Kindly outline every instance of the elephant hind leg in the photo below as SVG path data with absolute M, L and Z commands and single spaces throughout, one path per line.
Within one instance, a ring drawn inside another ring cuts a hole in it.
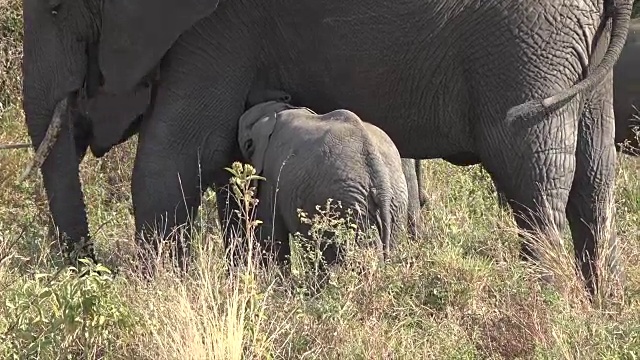
M 614 223 L 614 190 L 616 154 L 614 140 L 614 117 L 611 102 L 611 78 L 595 91 L 591 98 L 586 101 L 585 108 L 579 123 L 578 149 L 576 153 L 576 174 L 571 189 L 567 210 L 567 216 L 571 230 L 576 259 L 589 291 L 592 295 L 600 285 L 606 285 L 599 280 L 597 270 L 607 270 L 613 283 L 608 285 L 615 285 L 620 278 L 621 272 Z M 598 262 L 604 262 L 603 267 L 597 266 Z M 606 246 L 597 246 L 603 241 Z M 599 250 L 605 251 L 599 255 Z
M 490 174 L 498 190 L 503 193 L 513 211 L 517 225 L 526 235 L 520 236 L 523 241 L 520 255 L 522 260 L 540 260 L 540 246 L 547 242 L 561 242 L 560 235 L 566 224 L 565 211 L 575 171 L 575 128 L 570 125 L 576 123 L 578 105 L 575 100 L 564 108 L 546 117 L 528 120 L 526 126 L 481 127 L 480 140 L 482 145 L 481 154 L 484 166 Z M 532 244 L 531 239 L 536 239 Z
M 406 222 L 409 238 L 413 240 L 417 239 L 420 226 L 420 210 L 423 205 L 423 201 L 422 197 L 426 198 L 426 194 L 423 194 L 424 190 L 420 188 L 421 186 L 421 182 L 419 178 L 421 176 L 420 161 L 411 159 L 402 159 L 402 164 L 404 175 L 406 181 L 408 198 L 407 199 L 407 222 Z M 403 224 L 399 226 L 394 226 L 392 233 L 395 236 Z

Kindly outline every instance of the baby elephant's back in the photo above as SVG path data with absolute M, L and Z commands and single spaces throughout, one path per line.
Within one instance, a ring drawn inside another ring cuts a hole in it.
M 302 193 L 321 198 L 321 202 L 326 201 L 326 197 L 345 200 L 356 195 L 359 199 L 363 199 L 369 191 L 371 170 L 367 163 L 366 148 L 366 133 L 359 118 L 351 112 L 338 110 L 325 114 L 317 114 L 306 108 L 294 108 L 278 112 L 278 121 L 281 125 L 279 134 L 272 141 L 271 147 L 284 158 L 278 159 L 277 163 L 287 162 L 287 166 L 282 169 L 276 167 L 278 171 L 286 172 Z M 304 169 L 311 174 L 305 181 L 300 181 L 299 173 L 304 172 L 298 169 Z
M 402 161 L 399 152 L 390 137 L 380 128 L 363 120 L 356 114 L 348 110 L 340 109 L 325 114 L 317 115 L 318 119 L 332 127 L 333 131 L 343 133 L 342 148 L 359 147 L 359 159 L 354 160 L 366 168 L 369 176 L 369 186 L 376 189 L 379 195 L 390 198 L 393 213 L 398 215 L 398 222 L 402 222 L 406 208 L 408 192 L 402 168 Z
M 385 131 L 380 128 L 372 124 L 367 122 L 363 122 L 364 127 L 372 140 L 374 142 L 374 146 L 379 150 L 382 157 L 388 160 L 389 166 L 393 166 L 397 171 L 398 166 L 402 170 L 401 157 L 399 152 L 395 144 Z
M 295 108 L 282 111 L 277 115 L 292 136 L 286 140 L 304 148 L 314 148 L 322 153 L 327 161 L 342 160 L 348 156 L 354 160 L 367 152 L 369 134 L 363 126 L 363 123 L 355 113 L 347 110 L 337 110 L 324 114 L 317 114 L 306 108 Z
M 368 195 L 373 184 L 374 178 L 379 178 L 382 170 L 384 178 L 388 177 L 387 162 L 382 160 L 383 155 L 378 147 L 376 137 L 372 136 L 356 114 L 347 110 L 335 110 L 325 114 L 317 114 L 306 108 L 297 108 L 281 111 L 278 116 L 289 136 L 280 137 L 281 147 L 291 146 L 296 149 L 296 156 L 289 158 L 290 171 L 294 171 L 298 161 L 301 168 L 313 163 L 313 171 L 317 174 L 313 178 L 298 184 L 307 188 L 309 192 L 321 197 L 328 196 L 338 200 L 342 195 L 345 199 L 356 194 L 362 202 Z M 327 188 L 326 184 L 333 184 Z
M 402 170 L 400 154 L 391 138 L 380 128 L 370 123 L 363 121 L 358 115 L 351 111 L 343 109 L 336 110 L 323 114 L 317 114 L 306 108 L 296 108 L 283 111 L 279 114 L 281 120 L 285 121 L 297 136 L 297 140 L 305 143 L 323 147 L 328 151 L 335 154 L 338 158 L 350 156 L 352 161 L 358 161 L 355 157 L 361 156 L 366 157 L 369 153 L 373 152 L 379 155 L 390 170 L 395 171 Z
M 368 204 L 377 210 L 381 221 L 389 226 L 390 233 L 387 239 L 382 238 L 383 243 L 389 241 L 385 246 L 394 246 L 402 229 L 408 224 L 408 188 L 402 166 L 402 160 L 400 154 L 391 138 L 380 128 L 359 118 L 354 113 L 350 119 L 357 119 L 359 126 L 362 130 L 365 146 L 368 150 L 368 156 L 367 164 L 370 168 L 371 184 L 374 189 L 373 203 Z
M 353 112 L 341 109 L 324 114 L 316 114 L 307 109 L 291 109 L 279 113 L 280 119 L 284 121 L 288 129 L 296 129 L 289 134 L 296 136 L 296 140 L 287 139 L 300 145 L 297 149 L 304 149 L 309 152 L 298 151 L 296 156 L 290 160 L 289 171 L 293 173 L 297 164 L 301 168 L 311 164 L 309 170 L 314 175 L 301 182 L 299 176 L 292 178 L 297 193 L 314 205 L 323 204 L 328 197 L 339 201 L 348 208 L 356 205 L 367 212 L 370 220 L 376 221 L 376 212 L 388 214 L 381 221 L 389 225 L 394 234 L 406 220 L 407 192 L 400 155 L 390 138 L 380 129 L 363 121 Z

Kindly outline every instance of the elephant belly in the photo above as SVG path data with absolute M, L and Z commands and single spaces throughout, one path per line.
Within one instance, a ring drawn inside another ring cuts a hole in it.
M 284 26 L 287 35 L 272 42 L 283 47 L 276 47 L 273 59 L 258 73 L 265 74 L 267 83 L 291 93 L 293 105 L 308 107 L 319 113 L 325 113 L 338 109 L 346 109 L 354 112 L 364 121 L 374 124 L 384 130 L 394 142 L 403 157 L 420 158 L 435 158 L 461 152 L 474 150 L 469 123 L 469 109 L 463 69 L 458 66 L 459 62 L 446 59 L 458 50 L 425 52 L 424 49 L 442 49 L 452 45 L 443 37 L 422 37 L 405 24 L 419 24 L 424 35 L 431 32 L 429 18 L 436 15 L 425 12 L 423 1 L 395 3 L 385 7 L 385 12 L 373 13 L 366 2 L 301 3 L 286 0 L 291 16 Z M 445 108 L 435 107 L 435 103 L 452 105 Z M 281 57 L 280 52 L 291 53 L 291 57 Z M 304 23 L 296 23 L 295 19 L 304 19 Z

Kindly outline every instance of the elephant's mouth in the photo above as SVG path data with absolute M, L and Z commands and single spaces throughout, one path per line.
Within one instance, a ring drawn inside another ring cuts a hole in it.
M 76 98 L 70 94 L 57 103 L 54 109 L 53 115 L 44 137 L 37 149 L 33 158 L 22 174 L 19 180 L 20 182 L 26 179 L 34 168 L 40 168 L 46 159 L 54 145 L 59 135 L 63 125 L 63 119 L 66 115 L 68 119 L 70 104 Z

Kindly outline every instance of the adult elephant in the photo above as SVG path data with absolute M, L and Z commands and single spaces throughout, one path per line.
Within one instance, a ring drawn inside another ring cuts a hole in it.
M 24 105 L 28 130 L 39 156 L 51 151 L 41 167 L 54 222 L 72 241 L 89 236 L 72 135 L 62 110 L 73 103 L 91 65 L 86 50 L 97 47 L 102 92 L 116 94 L 133 90 L 159 65 L 159 78 L 148 117 L 141 123 L 132 186 L 137 233 L 148 242 L 152 235 L 186 221 L 199 206 L 201 186 L 225 185 L 229 177 L 223 167 L 239 157 L 234 135 L 248 92 L 262 89 L 283 89 L 301 104 L 325 113 L 338 108 L 349 109 L 389 133 L 404 158 L 445 158 L 467 153 L 477 156 L 506 194 L 523 230 L 540 227 L 543 232 L 563 224 L 566 212 L 583 274 L 592 280 L 597 241 L 610 239 L 615 157 L 611 80 L 611 70 L 627 37 L 632 1 L 596 0 L 561 5 L 554 1 L 511 0 L 467 1 L 412 0 L 388 3 L 380 0 L 342 1 L 244 0 L 220 2 L 213 0 L 56 0 L 52 1 L 24 0 Z M 530 246 L 524 244 L 522 255 L 535 256 Z M 224 197 L 219 193 L 219 209 L 224 209 Z
M 640 144 L 634 128 L 640 126 L 640 120 L 634 117 L 640 109 L 640 19 L 633 19 L 630 24 L 628 36 L 620 57 L 613 70 L 614 82 L 614 111 L 616 122 L 615 140 L 619 150 L 629 155 L 640 155 Z M 626 141 L 628 141 L 627 146 L 619 146 Z

